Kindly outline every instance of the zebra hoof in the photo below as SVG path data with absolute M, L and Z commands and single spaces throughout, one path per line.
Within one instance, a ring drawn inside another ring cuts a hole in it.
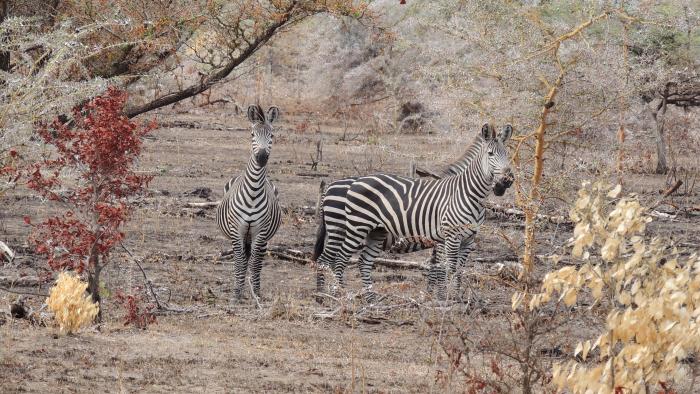
M 230 302 L 231 305 L 240 305 L 244 300 L 244 298 L 242 292 L 235 292 L 233 296 L 231 297 Z
M 315 296 L 314 298 L 316 303 L 320 305 L 323 305 L 326 299 L 327 298 L 323 296 L 321 292 L 318 292 Z
M 379 297 L 377 293 L 372 291 L 366 291 L 362 296 L 364 302 L 371 305 L 376 303 L 378 301 Z

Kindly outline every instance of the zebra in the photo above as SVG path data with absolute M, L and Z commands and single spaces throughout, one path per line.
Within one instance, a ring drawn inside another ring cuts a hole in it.
M 312 261 L 317 261 L 325 247 L 329 256 L 335 256 L 340 248 L 344 236 L 345 210 L 347 189 L 360 177 L 347 177 L 333 182 L 328 186 L 321 197 L 320 223 L 313 254 Z M 427 171 L 423 170 L 423 174 L 434 177 L 438 179 L 446 176 L 457 175 L 465 171 L 472 158 L 475 157 L 484 141 L 482 134 L 487 132 L 489 125 L 485 124 L 475 137 L 463 155 L 456 161 L 448 165 L 438 172 Z M 406 238 L 395 241 L 389 232 L 380 249 L 396 253 L 407 253 L 424 249 L 428 247 L 432 247 L 431 243 L 426 243 L 419 240 L 410 240 Z M 317 292 L 322 292 L 325 284 L 324 266 L 317 270 Z M 463 266 L 466 260 L 470 244 L 464 243 L 464 251 L 460 251 L 460 260 L 458 266 Z M 365 248 L 360 256 L 360 261 L 365 261 L 365 254 L 371 251 Z M 435 267 L 435 248 L 431 259 L 431 267 Z M 371 282 L 363 282 L 364 288 L 371 289 Z M 369 274 L 362 277 L 369 278 Z
M 267 164 L 273 143 L 273 130 L 272 123 L 279 117 L 279 109 L 273 106 L 269 108 L 266 116 L 259 105 L 250 105 L 247 111 L 247 116 L 252 125 L 252 152 L 245 173 L 241 176 L 232 177 L 224 188 L 224 196 L 217 208 L 217 223 L 222 232 L 232 241 L 234 254 L 234 274 L 235 278 L 234 301 L 240 301 L 244 286 L 246 273 L 250 264 L 253 297 L 260 298 L 260 275 L 263 257 L 266 252 L 268 242 L 275 234 L 281 223 L 281 212 L 277 190 L 267 177 Z
M 478 136 L 460 159 L 442 171 L 447 177 L 437 181 L 413 179 L 382 174 L 368 177 L 342 179 L 331 184 L 323 197 L 322 215 L 314 251 L 314 259 L 321 267 L 330 266 L 342 287 L 345 264 L 350 255 L 364 243 L 360 256 L 360 269 L 363 287 L 370 291 L 372 262 L 383 249 L 398 253 L 406 253 L 437 245 L 433 258 L 428 284 L 430 290 L 442 275 L 435 262 L 436 254 L 442 254 L 443 244 L 449 246 L 447 256 L 451 259 L 448 265 L 450 273 L 454 272 L 457 266 L 463 266 L 469 253 L 473 250 L 474 236 L 484 217 L 484 209 L 481 203 L 493 186 L 496 195 L 502 195 L 513 181 L 504 144 L 512 134 L 512 127 L 508 124 L 499 136 L 495 136 L 491 127 L 485 123 Z M 323 270 L 319 269 L 317 273 L 317 291 L 322 291 L 325 281 Z M 468 231 L 449 229 L 449 225 L 458 226 L 477 227 Z M 474 192 L 477 198 L 470 194 L 460 195 L 459 191 Z M 492 186 L 489 182 L 493 182 L 496 175 L 500 176 Z M 428 201 L 427 197 L 432 197 L 434 201 Z M 476 156 L 482 159 L 473 161 Z

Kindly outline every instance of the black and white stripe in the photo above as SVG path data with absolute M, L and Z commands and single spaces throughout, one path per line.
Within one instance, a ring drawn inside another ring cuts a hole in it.
M 260 275 L 263 257 L 266 252 L 267 244 L 279 228 L 281 221 L 281 212 L 276 189 L 267 177 L 267 162 L 272 148 L 273 130 L 271 124 L 278 118 L 279 110 L 275 107 L 268 108 L 267 117 L 260 106 L 254 104 L 248 108 L 248 118 L 252 124 L 252 152 L 244 175 L 232 178 L 224 187 L 225 194 L 217 209 L 217 223 L 222 232 L 232 241 L 234 254 L 235 285 L 234 294 L 236 300 L 240 299 L 244 287 L 247 270 L 250 265 L 252 288 L 255 296 L 260 296 Z
M 340 249 L 345 233 L 344 227 L 346 217 L 345 208 L 347 201 L 346 195 L 352 183 L 360 177 L 349 177 L 332 182 L 325 190 L 321 200 L 321 212 L 319 233 L 312 258 L 315 262 L 325 248 L 328 256 L 335 256 Z M 457 175 L 465 171 L 472 159 L 476 156 L 484 141 L 481 130 L 474 139 L 463 155 L 456 161 L 448 165 L 438 173 L 441 177 Z M 403 238 L 396 240 L 388 233 L 380 249 L 394 253 L 408 253 L 432 247 L 432 243 L 423 242 L 419 239 Z M 460 252 L 458 266 L 463 266 L 472 245 L 472 243 L 464 242 Z M 325 279 L 324 270 L 317 270 L 317 289 L 320 293 L 325 286 Z M 378 252 L 370 248 L 364 248 L 359 258 L 361 267 L 365 266 L 363 262 L 367 256 Z M 434 251 L 432 258 L 433 266 L 436 255 Z M 372 283 L 363 283 L 366 287 L 370 287 Z M 370 275 L 363 275 L 367 279 Z M 380 245 L 373 245 L 375 248 Z
M 314 256 L 321 267 L 330 265 L 341 285 L 346 262 L 350 255 L 361 248 L 360 269 L 363 285 L 368 290 L 371 286 L 371 276 L 372 262 L 382 250 L 404 253 L 422 249 L 436 244 L 439 261 L 444 261 L 440 256 L 446 256 L 450 272 L 454 272 L 457 266 L 463 265 L 473 248 L 474 234 L 484 218 L 483 200 L 493 187 L 502 195 L 510 184 L 512 176 L 504 143 L 512 133 L 510 125 L 496 138 L 488 125 L 484 125 L 480 134 L 461 159 L 446 168 L 443 173 L 448 176 L 438 181 L 420 180 L 382 174 L 368 177 L 342 179 L 330 185 L 323 199 L 322 221 L 320 227 Z M 444 282 L 444 270 L 431 269 L 429 276 L 429 288 L 437 281 Z M 323 274 L 320 269 L 317 278 L 317 286 L 320 292 L 324 284 Z

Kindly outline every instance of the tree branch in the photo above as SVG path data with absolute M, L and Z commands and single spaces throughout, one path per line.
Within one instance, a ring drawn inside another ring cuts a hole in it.
M 167 94 L 145 104 L 127 109 L 125 112 L 128 118 L 132 118 L 136 116 L 180 101 L 184 99 L 192 97 L 205 91 L 228 76 L 232 71 L 255 53 L 263 45 L 268 42 L 277 31 L 292 19 L 292 12 L 298 3 L 294 1 L 278 21 L 270 25 L 264 33 L 258 37 L 237 57 L 232 59 L 222 68 L 218 71 L 203 78 L 199 82 L 179 91 Z

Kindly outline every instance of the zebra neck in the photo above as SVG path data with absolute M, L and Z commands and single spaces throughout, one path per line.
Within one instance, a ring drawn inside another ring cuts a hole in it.
M 261 190 L 264 185 L 266 181 L 267 170 L 265 166 L 260 166 L 257 162 L 253 156 L 251 156 L 245 173 L 244 180 L 244 184 L 249 190 L 254 191 Z
M 470 162 L 467 170 L 458 176 L 459 182 L 463 189 L 467 192 L 459 195 L 461 198 L 467 200 L 471 203 L 481 205 L 483 201 L 490 193 L 492 189 L 492 179 L 484 173 L 479 159 L 478 157 Z

